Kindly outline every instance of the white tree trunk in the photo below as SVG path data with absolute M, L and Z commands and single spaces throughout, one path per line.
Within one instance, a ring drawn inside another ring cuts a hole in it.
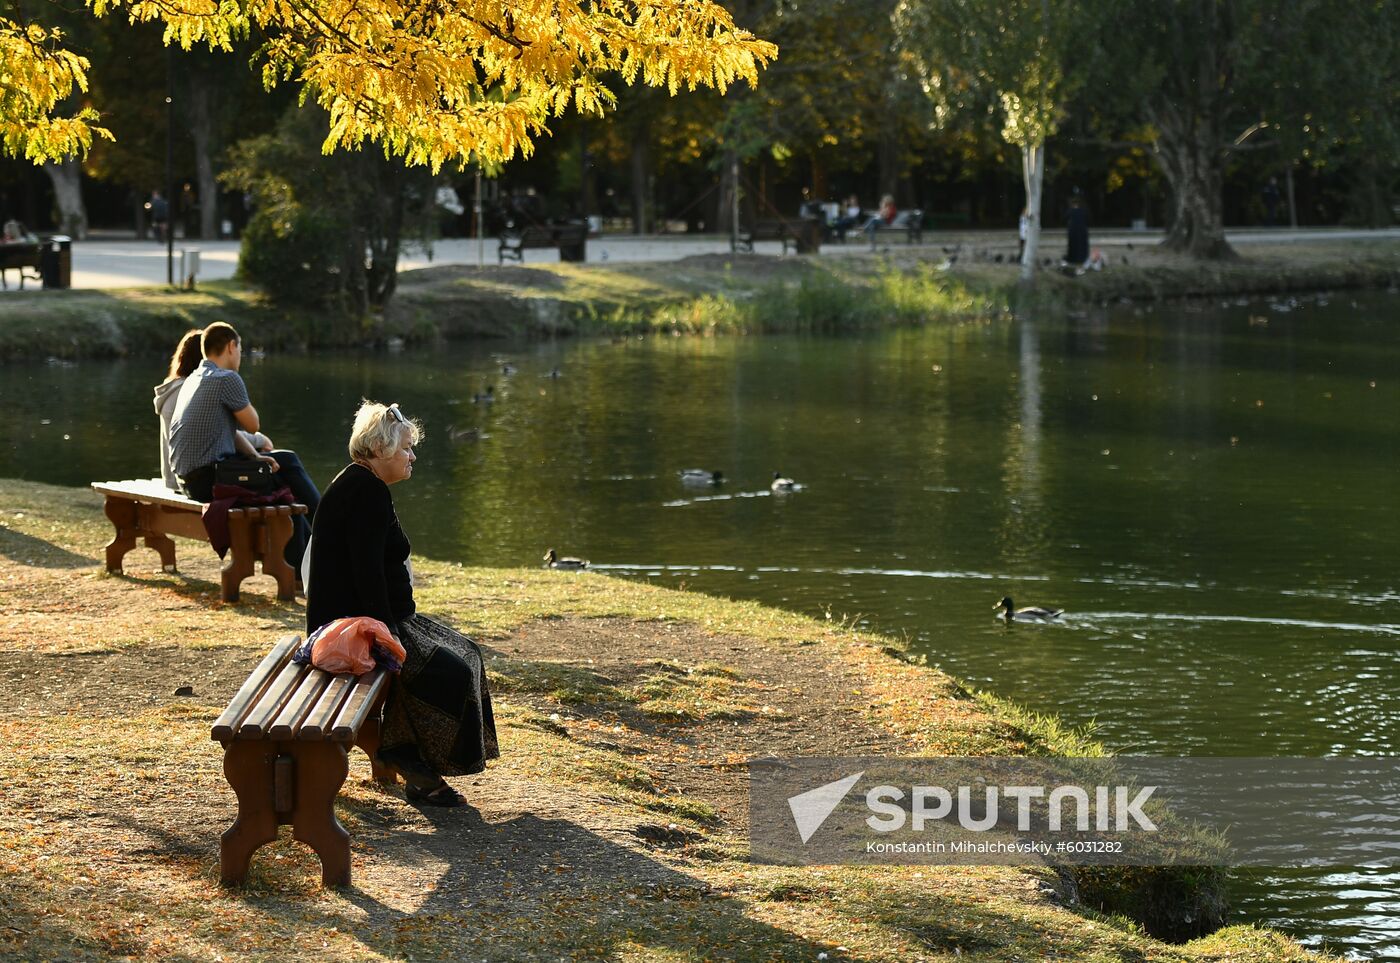
M 1034 279 L 1041 228 L 1041 214 L 1044 168 L 1044 143 L 1022 145 L 1023 175 L 1026 190 L 1027 232 L 1025 247 L 1021 258 L 1020 281 L 1030 284 Z
M 85 240 L 87 233 L 88 221 L 81 193 L 81 165 L 76 159 L 69 159 L 62 162 L 41 165 L 53 184 L 56 205 L 60 215 L 60 232 L 76 240 Z

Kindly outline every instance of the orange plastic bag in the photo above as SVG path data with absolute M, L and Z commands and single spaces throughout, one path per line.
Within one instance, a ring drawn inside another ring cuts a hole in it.
M 407 654 L 382 621 L 368 617 L 336 619 L 317 630 L 312 637 L 311 663 L 315 667 L 335 674 L 348 673 L 360 675 L 375 668 L 376 664 L 371 652 L 371 646 L 379 644 L 401 664 Z

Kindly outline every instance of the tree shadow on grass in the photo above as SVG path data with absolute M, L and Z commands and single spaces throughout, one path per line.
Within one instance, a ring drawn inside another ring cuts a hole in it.
M 342 821 L 351 824 L 355 885 L 338 891 L 352 912 L 321 899 L 318 865 L 309 851 L 274 861 L 278 843 L 255 854 L 247 887 L 225 891 L 248 907 L 241 929 L 256 929 L 262 916 L 280 932 L 339 929 L 375 952 L 394 958 L 519 960 L 540 959 L 617 959 L 646 949 L 683 959 L 811 961 L 832 946 L 753 919 L 749 905 L 716 892 L 703 880 L 571 820 L 525 813 L 489 820 L 473 807 L 423 812 L 429 826 L 404 828 L 398 806 L 340 799 Z M 125 829 L 152 840 L 138 855 L 208 879 L 217 873 L 218 826 L 204 818 L 186 827 L 151 821 L 136 812 L 116 816 Z M 226 952 L 239 953 L 231 932 Z
M 96 564 L 96 558 L 77 554 L 43 539 L 5 527 L 0 527 L 0 554 L 17 563 L 39 567 L 65 569 L 88 568 Z

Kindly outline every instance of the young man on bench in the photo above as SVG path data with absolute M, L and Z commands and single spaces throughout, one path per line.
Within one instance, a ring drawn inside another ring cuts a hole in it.
M 237 454 L 236 429 L 257 433 L 261 422 L 238 372 L 241 362 L 241 341 L 235 329 L 225 322 L 216 322 L 205 328 L 200 342 L 204 360 L 186 379 L 176 401 L 170 424 L 170 461 L 184 495 L 201 502 L 211 502 L 216 464 Z M 288 542 L 284 557 L 293 570 L 299 570 L 310 531 L 310 522 L 320 501 L 320 493 L 294 451 L 276 450 L 256 456 L 270 464 L 281 482 L 289 488 L 297 502 L 307 505 L 307 515 L 294 517 L 295 534 Z

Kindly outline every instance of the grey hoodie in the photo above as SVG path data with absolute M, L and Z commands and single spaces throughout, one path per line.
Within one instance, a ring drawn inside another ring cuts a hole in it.
M 154 408 L 160 420 L 159 441 L 159 449 L 161 473 L 165 486 L 173 490 L 178 490 L 178 481 L 171 466 L 169 442 L 170 425 L 179 390 L 186 379 L 176 378 L 154 387 Z

